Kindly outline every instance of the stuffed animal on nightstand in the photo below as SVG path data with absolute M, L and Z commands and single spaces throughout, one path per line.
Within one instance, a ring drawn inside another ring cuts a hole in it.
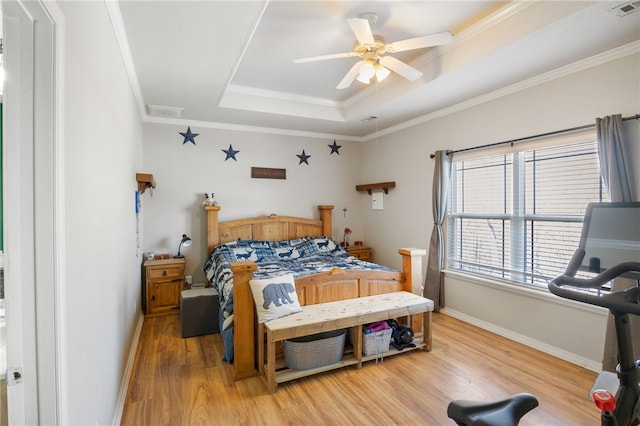
M 215 201 L 215 194 L 213 193 L 204 193 L 204 200 L 202 204 L 204 206 L 213 206 L 217 205 L 217 201 Z

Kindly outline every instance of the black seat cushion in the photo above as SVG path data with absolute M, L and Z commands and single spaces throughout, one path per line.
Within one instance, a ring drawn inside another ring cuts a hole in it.
M 467 426 L 516 426 L 521 418 L 529 411 L 538 406 L 538 401 L 532 394 L 522 393 L 500 401 L 488 402 L 457 400 L 450 403 L 447 410 L 448 417 L 454 420 L 457 424 Z

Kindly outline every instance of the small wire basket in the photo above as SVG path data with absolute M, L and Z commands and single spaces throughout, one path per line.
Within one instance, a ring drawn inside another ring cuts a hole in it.
M 390 327 L 389 329 L 381 330 L 377 332 L 372 333 L 368 333 L 363 334 L 363 353 L 365 356 L 376 355 L 381 355 L 389 350 L 390 343 L 393 330 Z

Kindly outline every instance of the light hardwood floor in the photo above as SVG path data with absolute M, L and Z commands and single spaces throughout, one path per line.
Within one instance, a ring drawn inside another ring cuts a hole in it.
M 383 359 L 383 363 L 367 362 L 362 369 L 345 368 L 280 385 L 274 394 L 269 394 L 263 378 L 257 377 L 235 382 L 231 379 L 231 366 L 222 361 L 222 343 L 219 334 L 181 339 L 178 315 L 145 319 L 136 361 L 122 418 L 121 425 L 376 425 L 455 425 L 446 415 L 447 404 L 454 399 L 490 400 L 503 398 L 515 393 L 528 392 L 536 395 L 541 405 L 523 418 L 520 425 L 599 425 L 599 413 L 587 395 L 595 377 L 594 373 L 442 314 L 434 314 L 433 348 L 431 352 L 415 351 Z

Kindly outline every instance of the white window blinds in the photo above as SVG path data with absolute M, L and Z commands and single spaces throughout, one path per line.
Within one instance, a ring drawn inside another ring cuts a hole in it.
M 547 281 L 563 272 L 578 244 L 587 202 L 608 200 L 600 175 L 594 130 L 576 135 L 548 138 L 531 143 L 520 144 L 498 153 L 474 152 L 475 158 L 468 153 L 453 158 L 452 177 L 447 224 L 447 248 L 448 268 L 476 274 L 491 276 L 531 285 L 546 287 Z

